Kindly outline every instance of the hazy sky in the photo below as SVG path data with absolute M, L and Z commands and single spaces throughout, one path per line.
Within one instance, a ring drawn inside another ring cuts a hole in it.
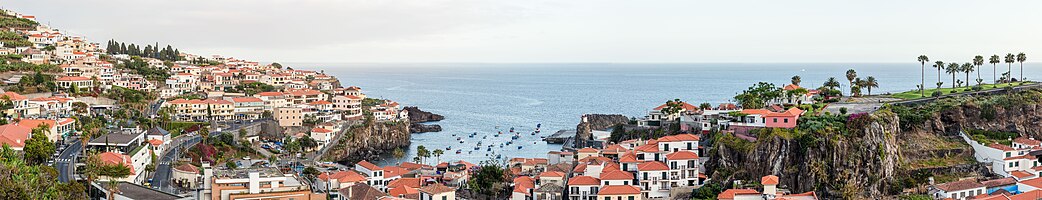
M 205 55 L 218 54 L 260 61 L 298 62 L 914 62 L 917 55 L 926 54 L 935 60 L 969 60 L 974 55 L 1024 51 L 1031 58 L 1042 52 L 1042 0 L 1016 1 L 946 0 L 926 1 L 850 1 L 838 0 L 764 1 L 628 0 L 210 0 L 66 0 L 7 0 L 1 7 L 37 16 L 40 21 L 101 43 L 109 39 L 142 43 L 172 44 L 184 51 Z

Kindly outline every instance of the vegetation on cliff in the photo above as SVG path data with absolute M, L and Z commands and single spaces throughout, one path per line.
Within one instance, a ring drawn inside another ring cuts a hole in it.
M 335 146 L 330 147 L 323 157 L 324 160 L 335 161 L 345 163 L 354 163 L 361 160 L 378 160 L 381 154 L 389 153 L 399 148 L 407 148 L 410 143 L 409 123 L 387 123 L 374 121 L 371 116 L 367 114 L 364 123 L 351 126 L 344 131 Z

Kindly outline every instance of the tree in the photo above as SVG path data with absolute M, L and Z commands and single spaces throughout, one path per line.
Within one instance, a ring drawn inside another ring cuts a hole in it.
M 1007 73 L 1009 73 L 1011 78 L 1011 65 L 1016 61 L 1016 57 L 1011 53 L 1008 53 L 1005 57 L 1004 61 L 1008 64 L 1008 68 Z M 1008 85 L 1012 85 L 1012 81 L 1011 79 L 1007 79 L 1007 82 L 1010 84 Z
M 855 70 L 853 69 L 848 69 L 845 74 L 848 81 L 850 84 L 852 88 L 854 84 L 854 80 L 857 78 L 857 74 Z
M 797 86 L 801 83 L 801 77 L 797 75 L 792 77 L 790 82 L 794 85 L 798 85 Z
M 957 87 L 956 80 L 956 75 L 961 72 L 960 66 L 959 64 L 952 62 L 954 63 L 949 63 L 946 69 L 946 73 L 951 74 L 952 76 L 953 81 L 952 84 L 952 88 L 956 88 Z
M 865 80 L 864 85 L 868 92 L 868 95 L 871 95 L 872 92 L 871 92 L 873 88 L 878 88 L 879 85 L 878 84 L 877 79 L 872 76 L 868 76 Z
M 852 82 L 850 86 L 851 88 L 851 96 L 856 96 L 854 97 L 861 96 L 861 90 L 863 87 L 863 81 L 859 78 L 855 78 Z
M 839 80 L 834 77 L 829 77 L 823 84 L 822 88 L 826 88 L 830 91 L 826 91 L 825 94 L 826 97 L 830 97 L 832 92 L 836 88 L 840 87 L 840 83 L 837 81 Z
M 981 77 L 979 68 L 984 64 L 984 57 L 980 55 L 976 55 L 978 56 L 975 56 L 972 62 L 972 63 L 975 67 L 975 69 L 974 69 L 977 73 L 978 77 L 977 79 L 978 85 L 982 84 L 983 80 Z
M 444 154 L 444 150 L 440 149 L 435 149 L 432 154 L 433 154 L 434 157 L 436 157 L 436 164 L 438 163 L 442 163 L 440 161 L 440 156 Z
M 699 106 L 700 109 L 705 110 L 712 109 L 712 105 L 710 103 L 706 102 L 705 103 L 701 103 Z
M 1020 63 L 1020 71 L 1021 77 L 1019 81 L 1024 81 L 1023 67 L 1023 63 L 1025 62 L 1027 58 L 1025 53 L 1021 52 L 1016 55 L 1016 61 Z
M 270 65 L 277 68 L 278 69 L 282 69 L 283 67 L 280 63 L 274 62 Z
M 750 87 L 734 97 L 744 108 L 750 109 L 761 108 L 765 107 L 768 101 L 773 100 L 779 98 L 782 94 L 781 89 L 777 87 L 773 84 L 765 82 L 760 82 Z
M 405 157 L 405 153 L 403 149 L 401 148 L 395 148 L 392 153 L 392 156 L 396 157 L 395 158 L 400 160 L 400 159 Z
M 925 82 L 925 63 L 928 62 L 929 62 L 929 58 L 925 55 L 920 55 L 918 58 L 918 60 L 921 64 L 921 82 L 920 87 L 921 97 L 925 97 L 925 90 L 923 86 L 924 86 Z
M 989 63 L 992 64 L 993 64 L 993 84 L 997 84 L 998 82 L 996 68 L 997 70 L 997 64 L 1000 63 L 1000 57 L 997 55 L 992 55 L 989 59 Z M 992 87 L 996 87 L 998 86 L 994 86 Z
M 975 72 L 975 68 L 973 64 L 974 63 L 968 62 L 966 63 L 964 63 L 960 68 L 965 74 L 965 78 L 966 86 L 968 87 L 970 84 L 969 76 L 974 70 Z
M 500 191 L 507 183 L 506 172 L 504 171 L 504 167 L 499 165 L 498 161 L 491 160 L 489 161 L 482 161 L 479 167 L 471 177 L 468 183 L 468 187 L 475 192 L 484 195 L 491 197 L 487 199 L 496 199 Z
M 55 144 L 49 140 L 46 133 L 50 130 L 48 124 L 40 124 L 40 126 L 32 129 L 30 140 L 27 140 L 24 149 L 25 153 L 24 157 L 27 163 L 34 165 L 45 163 L 50 156 L 55 152 Z
M 420 144 L 417 148 L 417 156 L 421 158 L 421 163 L 425 163 L 426 160 L 425 159 L 429 157 L 430 157 L 430 152 L 425 146 L 421 145 Z
M 206 144 L 209 138 L 210 132 L 208 125 L 198 125 L 201 126 L 199 130 L 197 131 L 202 138 L 202 142 Z
M 247 135 L 247 131 L 244 129 L 240 128 L 238 131 L 238 136 L 241 138 L 245 138 Z
M 943 70 L 945 68 L 944 63 L 943 61 L 935 61 L 935 64 L 932 66 L 937 69 L 938 73 L 937 88 L 941 88 L 940 87 L 943 83 L 940 78 L 941 78 L 941 70 Z
M 683 106 L 684 102 L 679 99 L 675 99 L 673 100 L 669 100 L 664 104 L 667 105 L 663 108 L 661 110 L 662 113 L 669 117 L 671 117 L 676 114 L 678 114 L 684 109 Z

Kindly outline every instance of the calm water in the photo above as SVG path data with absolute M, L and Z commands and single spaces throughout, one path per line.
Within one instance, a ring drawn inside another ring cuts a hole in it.
M 509 157 L 545 157 L 545 152 L 560 149 L 560 145 L 547 145 L 539 138 L 561 129 L 574 129 L 583 113 L 607 113 L 641 117 L 650 109 L 670 99 L 678 98 L 694 104 L 708 102 L 715 104 L 729 102 L 736 93 L 759 81 L 771 82 L 779 86 L 789 83 L 791 76 L 798 75 L 802 77 L 802 86 L 818 87 L 829 77 L 836 77 L 846 87 L 845 70 L 854 68 L 860 77 L 874 76 L 881 86 L 872 93 L 898 92 L 913 89 L 920 81 L 919 63 L 829 64 L 788 64 L 296 64 L 291 66 L 303 69 L 323 70 L 338 77 L 345 85 L 358 85 L 372 98 L 387 98 L 445 116 L 445 120 L 437 123 L 443 127 L 443 132 L 413 134 L 412 145 L 405 160 L 411 160 L 419 144 L 430 149 L 452 147 L 441 159 L 476 162 L 489 159 L 486 154 L 497 153 Z M 510 135 L 492 136 L 498 131 L 506 132 L 511 126 L 523 133 L 514 144 L 500 149 L 499 144 L 510 140 Z M 1025 77 L 1042 75 L 1042 63 L 1025 63 Z M 936 70 L 926 67 L 927 86 L 937 79 Z M 484 146 L 495 145 L 490 152 L 485 146 L 476 151 L 472 150 L 478 141 L 482 141 Z M 985 66 L 981 76 L 991 80 L 991 66 Z M 529 135 L 537 124 L 542 124 L 542 133 L 535 136 Z M 942 74 L 942 80 L 950 83 L 951 76 Z M 460 144 L 455 137 L 463 137 L 466 143 Z M 473 138 L 466 137 L 473 132 L 479 133 Z M 461 149 L 463 154 L 455 154 L 456 149 Z

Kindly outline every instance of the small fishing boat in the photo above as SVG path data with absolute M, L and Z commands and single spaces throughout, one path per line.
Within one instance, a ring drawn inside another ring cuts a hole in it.
M 513 133 L 514 132 L 514 128 L 512 126 L 509 130 L 509 132 Z
M 480 150 L 480 147 L 474 147 L 474 150 Z
M 446 147 L 446 150 L 452 150 L 452 148 L 453 147 L 450 146 Z
M 522 146 L 518 146 L 517 150 L 518 149 L 522 149 L 524 147 Z
M 458 154 L 461 154 L 461 150 L 458 150 L 454 153 Z
M 490 146 L 489 149 L 488 147 L 486 151 L 491 151 L 492 150 Z
M 502 156 L 501 155 L 497 155 L 496 158 L 497 159 L 501 159 Z
M 461 143 L 461 144 L 465 142 L 464 140 L 460 140 L 459 143 Z
M 482 139 L 487 139 L 487 135 L 485 136 L 483 136 Z
M 457 137 L 456 140 L 462 140 L 462 138 L 461 137 Z

